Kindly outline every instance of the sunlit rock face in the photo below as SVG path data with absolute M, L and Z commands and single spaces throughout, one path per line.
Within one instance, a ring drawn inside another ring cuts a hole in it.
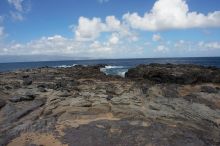
M 94 66 L 76 66 L 68 68 L 42 68 L 27 70 L 19 70 L 14 72 L 4 73 L 0 73 L 0 145 L 19 146 L 33 145 L 78 146 L 90 145 L 92 146 L 105 145 L 109 146 L 116 145 L 154 145 L 158 146 L 167 145 L 176 145 L 180 146 L 193 145 L 205 146 L 206 145 L 220 145 L 220 85 L 219 81 L 220 73 L 219 69 L 213 68 L 208 68 L 192 65 L 166 65 L 153 64 L 149 65 L 142 65 L 130 70 L 126 73 L 125 78 L 118 76 L 109 76 L 100 71 L 102 65 Z

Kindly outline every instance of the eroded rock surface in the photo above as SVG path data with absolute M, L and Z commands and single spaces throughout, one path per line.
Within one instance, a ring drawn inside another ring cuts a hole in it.
M 82 67 L 84 66 L 77 66 L 69 68 L 43 68 L 5 73 L 0 73 L 0 145 L 17 146 L 30 146 L 34 145 L 55 146 L 104 146 L 122 145 L 131 146 L 140 146 L 144 145 L 155 146 L 205 146 L 209 145 L 220 146 L 220 96 L 219 69 L 213 68 L 208 68 L 192 65 L 142 65 L 128 71 L 125 78 L 113 76 L 107 76 L 98 69 L 104 65 Z M 32 82 L 26 83 L 24 85 L 24 80 Z M 12 98 L 15 97 L 16 101 Z

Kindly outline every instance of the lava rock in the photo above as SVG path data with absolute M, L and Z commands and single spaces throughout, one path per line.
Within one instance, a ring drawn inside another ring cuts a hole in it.
M 32 84 L 32 80 L 28 78 L 23 80 L 23 85 L 28 86 Z
M 26 92 L 25 95 L 26 96 L 28 100 L 33 100 L 36 96 L 34 93 L 30 92 Z
M 113 97 L 112 95 L 108 95 L 106 98 L 106 100 L 110 101 Z
M 13 96 L 13 97 L 9 99 L 9 101 L 14 102 L 28 101 L 30 101 L 35 99 L 35 95 L 27 93 L 26 92 L 26 96 Z
M 45 88 L 41 87 L 39 87 L 38 90 L 40 92 L 47 92 L 47 90 Z
M 127 73 L 125 75 L 126 78 L 144 80 L 149 80 L 158 83 L 169 83 L 184 84 L 205 83 L 220 83 L 220 69 L 214 68 L 206 67 L 195 65 L 188 65 L 184 64 L 180 65 L 168 64 L 151 64 L 149 65 L 140 65 L 135 68 L 133 68 L 129 69 Z
M 6 105 L 6 102 L 4 100 L 0 99 L 0 109 Z
M 217 89 L 210 86 L 202 86 L 201 88 L 201 92 L 212 93 L 218 93 L 218 90 Z

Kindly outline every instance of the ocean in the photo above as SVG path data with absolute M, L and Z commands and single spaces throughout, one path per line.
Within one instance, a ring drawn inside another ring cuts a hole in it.
M 29 69 L 43 67 L 47 66 L 52 67 L 71 67 L 75 65 L 88 65 L 103 64 L 107 64 L 107 66 L 106 67 L 101 69 L 101 71 L 105 72 L 107 74 L 124 76 L 125 72 L 130 68 L 134 67 L 140 64 L 160 63 L 163 64 L 167 63 L 178 64 L 194 64 L 208 66 L 214 66 L 220 68 L 220 57 L 194 57 L 192 58 L 153 58 L 133 59 L 112 59 L 92 60 L 82 60 L 62 61 L 52 61 L 32 62 L 26 62 L 6 63 L 0 63 L 0 72 L 6 72 L 13 71 L 21 69 Z

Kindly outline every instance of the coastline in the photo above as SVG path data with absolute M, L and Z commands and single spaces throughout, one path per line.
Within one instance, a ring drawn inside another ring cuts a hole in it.
M 149 65 L 140 65 L 134 68 L 129 69 L 124 78 L 117 76 L 107 75 L 99 70 L 106 65 L 85 66 L 77 65 L 67 68 L 56 68 L 46 67 L 34 69 L 19 70 L 14 72 L 0 73 L 0 145 L 51 145 L 52 142 L 55 146 L 66 145 L 138 145 L 177 145 L 181 146 L 190 145 L 219 145 L 220 125 L 220 69 L 213 67 L 206 67 L 195 65 L 151 64 Z

